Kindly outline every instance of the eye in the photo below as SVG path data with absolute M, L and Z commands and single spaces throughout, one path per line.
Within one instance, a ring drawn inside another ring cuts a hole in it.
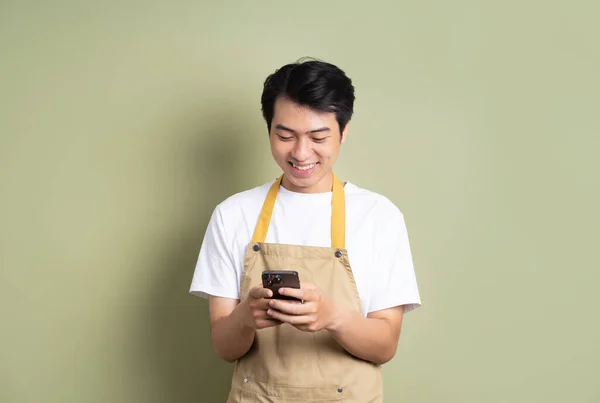
M 317 143 L 322 143 L 328 138 L 326 137 L 322 138 L 313 138 L 313 141 Z
M 277 136 L 278 136 L 280 140 L 285 141 L 289 141 L 293 139 L 293 137 L 289 136 L 284 136 L 277 134 Z

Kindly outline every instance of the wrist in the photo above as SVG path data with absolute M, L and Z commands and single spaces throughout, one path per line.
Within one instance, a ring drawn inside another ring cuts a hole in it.
M 245 298 L 238 305 L 234 311 L 234 316 L 235 323 L 237 323 L 241 332 L 246 333 L 252 333 L 255 331 L 254 324 L 252 317 L 252 313 L 249 307 L 248 302 Z
M 330 308 L 332 313 L 331 319 L 325 327 L 328 331 L 335 333 L 340 331 L 344 328 L 346 324 L 352 317 L 352 313 L 345 305 L 332 303 Z

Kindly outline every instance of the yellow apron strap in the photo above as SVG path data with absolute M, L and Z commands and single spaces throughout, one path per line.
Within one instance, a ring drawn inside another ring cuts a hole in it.
M 338 179 L 334 173 L 333 175 L 332 201 L 331 236 L 331 246 L 340 249 L 345 249 L 345 199 L 344 188 L 342 184 Z M 265 241 L 276 199 L 283 176 L 282 174 L 272 185 L 265 199 L 252 239 L 252 243 L 260 243 Z
M 282 174 L 273 184 L 270 189 L 264 202 L 255 230 L 252 240 L 252 243 L 264 242 L 265 241 L 271 218 L 275 203 L 279 189 L 283 176 Z
M 331 235 L 331 244 L 332 248 L 345 249 L 345 226 L 346 222 L 345 211 L 346 204 L 345 203 L 345 194 L 343 186 L 334 173 L 333 176 L 332 201 Z

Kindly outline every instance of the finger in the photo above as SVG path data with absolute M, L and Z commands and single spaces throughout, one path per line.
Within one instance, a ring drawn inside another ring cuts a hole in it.
M 249 296 L 252 298 L 261 298 L 262 293 L 263 291 L 259 288 L 261 287 L 252 287 L 249 292 Z
M 269 318 L 270 319 L 262 319 L 258 321 L 257 320 L 257 325 L 258 329 L 262 329 L 277 326 L 282 324 L 284 322 L 282 322 L 278 320 Z
M 308 290 L 317 290 L 318 288 L 314 283 L 308 282 L 302 282 L 301 285 L 301 289 Z
M 295 298 L 301 301 L 307 299 L 305 298 L 304 297 L 305 293 L 309 291 L 307 290 L 292 288 L 291 288 L 284 287 L 279 289 L 279 294 Z
M 268 320 L 272 319 L 267 313 L 268 309 L 268 308 L 264 310 L 258 310 L 254 311 L 253 316 L 255 321 L 264 320 Z
M 271 299 L 262 297 L 257 298 L 251 297 L 250 306 L 253 310 L 264 310 L 266 311 L 269 307 L 269 301 L 271 301 Z
M 262 299 L 255 301 L 252 305 L 254 309 L 258 309 L 260 310 L 267 311 L 268 310 L 270 306 L 269 303 L 271 300 L 272 299 Z
M 299 316 L 295 315 L 289 315 L 278 311 L 274 309 L 270 309 L 266 312 L 271 318 L 293 325 L 303 325 L 311 323 L 314 321 L 312 316 L 304 315 Z
M 262 285 L 255 287 L 250 290 L 249 294 L 252 298 L 259 299 L 264 298 L 268 298 L 272 297 L 272 293 L 271 289 L 263 288 Z
M 314 332 L 314 330 L 311 330 L 310 326 L 308 325 L 295 325 L 294 327 L 298 329 L 299 330 L 306 332 Z
M 306 315 L 314 312 L 314 308 L 313 304 L 301 304 L 297 302 L 292 301 L 276 300 L 269 300 L 268 306 L 280 312 L 291 315 Z
M 318 299 L 320 294 L 317 289 L 301 289 L 285 288 L 281 288 L 279 291 L 281 295 L 289 296 L 305 302 L 310 301 L 314 301 Z

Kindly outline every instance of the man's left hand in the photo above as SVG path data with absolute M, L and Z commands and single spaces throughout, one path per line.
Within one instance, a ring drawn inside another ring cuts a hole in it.
M 302 283 L 301 289 L 285 288 L 280 288 L 279 293 L 286 296 L 295 298 L 299 301 L 294 301 L 274 299 L 269 302 L 270 309 L 266 312 L 271 317 L 282 322 L 288 323 L 300 330 L 310 332 L 316 332 L 320 330 L 333 328 L 340 321 L 342 316 L 345 311 L 325 295 L 320 288 L 311 283 Z

